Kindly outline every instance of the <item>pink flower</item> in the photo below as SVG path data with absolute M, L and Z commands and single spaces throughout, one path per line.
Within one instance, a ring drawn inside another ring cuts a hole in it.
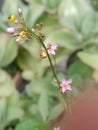
M 55 127 L 54 130 L 60 130 L 60 127 Z
M 9 27 L 9 29 L 8 27 L 6 31 L 9 33 L 13 34 L 15 32 L 15 28 L 11 27 Z
M 56 54 L 57 46 L 55 43 L 54 45 L 48 44 L 47 50 L 49 54 L 55 55 Z
M 67 79 L 69 80 L 63 79 L 62 80 L 60 84 L 62 94 L 63 93 L 67 91 L 65 90 L 67 90 L 71 91 L 72 89 L 70 84 L 72 83 L 72 79 Z

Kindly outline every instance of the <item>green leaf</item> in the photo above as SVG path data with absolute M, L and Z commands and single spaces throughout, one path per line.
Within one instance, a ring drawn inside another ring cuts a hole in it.
M 3 7 L 2 8 L 2 12 L 5 13 L 3 14 L 7 16 L 11 14 L 16 14 L 17 13 L 17 9 L 22 6 L 22 3 L 20 1 L 14 0 L 15 1 L 12 0 L 8 0 L 10 1 L 5 1 Z M 8 8 L 12 5 L 10 4 L 14 5 L 10 8 Z
M 76 31 L 76 28 L 79 29 L 81 24 L 83 21 L 84 16 L 86 16 L 93 13 L 93 7 L 92 9 L 88 1 L 88 0 L 87 1 L 83 0 L 74 0 L 76 1 L 70 0 L 63 1 L 65 0 L 63 0 L 61 3 L 60 7 L 58 11 L 59 17 L 62 24 L 69 27 L 70 28 L 74 31 Z
M 11 96 L 14 92 L 16 92 L 14 84 L 13 85 L 12 81 L 10 77 L 5 71 L 1 70 L 0 71 L 0 78 L 1 76 L 0 81 L 0 97 L 7 97 Z
M 47 14 L 49 13 L 44 12 L 42 16 L 37 20 L 37 24 L 38 23 L 42 22 L 44 24 L 43 29 L 43 31 L 46 35 L 46 39 L 49 33 L 50 35 L 50 33 L 59 29 L 62 27 L 57 19 L 53 17 L 54 16 Z
M 7 110 L 7 121 L 9 122 L 16 119 L 20 119 L 24 114 L 23 110 L 22 109 L 15 105 L 13 106 L 9 106 Z
M 21 69 L 26 70 L 35 71 L 35 62 L 36 64 L 34 57 L 31 53 L 31 51 L 30 53 L 27 49 L 21 48 L 20 48 L 18 57 L 17 58 L 18 65 L 19 65 Z
M 46 6 L 47 11 L 50 13 L 55 13 L 57 9 L 58 5 L 59 7 L 60 0 L 42 0 L 42 2 L 44 5 L 45 6 Z
M 23 71 L 22 75 L 23 79 L 28 80 L 32 80 L 32 79 L 34 75 L 30 70 L 26 70 L 24 71 Z
M 39 120 L 31 119 L 26 119 L 22 121 L 16 126 L 15 130 L 49 130 L 48 125 L 42 122 L 37 121 Z
M 90 77 L 92 74 L 93 70 L 89 67 L 80 61 L 76 61 L 72 63 L 71 64 L 68 69 L 67 72 L 67 74 L 69 77 L 76 74 L 77 75 L 79 75 L 84 78 Z M 76 70 L 76 68 L 77 68 L 77 69 Z M 76 81 L 75 80 L 75 82 L 76 82 Z
M 54 120 L 55 119 L 63 112 L 64 108 L 64 104 L 62 103 L 57 104 L 55 107 L 54 107 L 51 109 L 48 120 Z
M 30 8 L 25 7 L 27 6 L 23 6 L 22 10 L 23 8 L 23 13 L 26 24 L 31 28 L 32 28 L 37 20 L 42 14 L 44 11 L 44 7 L 36 4 L 33 4 L 28 7 Z
M 36 130 L 35 127 L 37 126 L 38 122 L 36 120 L 32 119 L 27 119 L 21 122 L 16 126 L 15 130 Z
M 3 34 L 1 34 L 1 41 L 0 45 L 1 43 L 0 48 L 2 51 L 0 51 L 1 55 L 0 60 L 0 66 L 3 67 L 9 64 L 14 60 L 17 55 L 18 47 L 14 40 L 14 39 L 7 37 L 7 35 Z
M 33 3 L 31 4 L 35 3 L 40 4 L 42 0 L 28 0 L 26 1 Z
M 90 53 L 84 52 L 80 52 L 77 54 L 80 60 L 89 66 L 96 70 L 98 70 L 98 54 L 96 53 Z
M 43 121 L 46 121 L 47 120 L 48 112 L 48 96 L 46 91 L 44 91 L 40 94 L 39 103 L 39 111 L 42 117 Z
M 3 122 L 4 124 L 5 116 L 6 105 L 6 101 L 5 98 L 1 98 L 0 101 L 0 124 L 1 126 Z
M 45 43 L 51 43 L 52 40 L 52 43 L 55 43 L 62 47 L 64 47 L 71 50 L 74 50 L 76 47 L 75 39 L 73 35 L 70 31 L 69 29 L 68 32 L 66 32 L 62 30 L 57 30 L 53 32 L 52 32 L 49 34 L 48 35 L 45 40 Z

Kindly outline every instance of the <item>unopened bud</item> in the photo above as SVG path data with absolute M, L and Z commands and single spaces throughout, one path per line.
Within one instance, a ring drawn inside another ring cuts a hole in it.
M 18 11 L 18 15 L 21 16 L 22 14 L 22 9 L 19 8 Z
M 16 42 L 20 42 L 20 38 L 18 38 L 17 37 Z
M 17 18 L 15 21 L 16 24 L 19 24 L 20 22 Z
M 40 52 L 40 56 L 43 58 L 46 58 L 47 57 L 47 53 L 43 50 Z
M 9 27 L 9 29 L 8 27 L 6 31 L 9 33 L 13 34 L 15 32 L 15 28 L 11 27 Z
M 33 27 L 32 30 L 33 34 L 35 31 L 35 29 Z
M 36 24 L 36 27 L 39 29 L 37 30 L 41 30 L 43 26 L 43 23 L 38 23 L 40 24 Z
M 54 78 L 54 83 L 58 84 L 57 83 L 57 80 L 55 79 Z
M 39 36 L 43 41 L 45 37 L 45 34 L 41 32 L 40 31 Z

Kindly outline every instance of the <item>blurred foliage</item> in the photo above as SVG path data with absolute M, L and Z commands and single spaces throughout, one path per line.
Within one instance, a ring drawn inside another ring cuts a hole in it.
M 23 4 L 21 0 L 5 0 L 0 13 L 0 20 L 1 18 L 0 27 L 0 129 L 5 130 L 5 128 L 14 130 L 26 130 L 45 130 L 50 128 L 50 122 L 59 116 L 63 111 L 68 109 L 68 103 L 69 97 L 73 97 L 78 95 L 79 91 L 79 85 L 83 83 L 87 79 L 94 78 L 98 83 L 98 12 L 97 0 L 35 0 L 26 0 L 28 3 L 28 5 Z M 40 54 L 40 48 L 36 42 L 37 41 L 30 41 L 26 43 L 22 44 L 17 44 L 15 40 L 5 32 L 7 27 L 11 26 L 7 19 L 8 16 L 13 13 L 13 14 L 17 15 L 18 8 L 21 8 L 23 11 L 24 18 L 27 24 L 30 28 L 34 27 L 38 22 L 44 22 L 43 32 L 46 34 L 45 43 L 46 44 L 50 42 L 58 44 L 58 49 L 56 57 L 57 61 L 57 69 L 59 78 L 65 77 L 66 78 L 73 78 L 73 91 L 64 95 L 60 94 L 58 88 L 53 81 L 53 77 L 50 68 L 49 63 L 47 59 L 41 59 Z M 13 79 L 18 74 L 16 73 L 20 72 L 22 81 L 26 81 L 25 87 L 25 91 L 20 93 L 15 89 L 16 85 Z M 62 64 L 64 65 L 62 69 Z M 64 75 L 66 71 L 66 76 Z M 63 72 L 59 70 L 65 71 Z M 19 122 L 15 121 L 18 120 Z

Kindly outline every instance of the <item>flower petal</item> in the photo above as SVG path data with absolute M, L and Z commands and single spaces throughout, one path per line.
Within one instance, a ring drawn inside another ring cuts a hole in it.
M 66 89 L 71 91 L 72 89 L 70 85 L 68 85 L 67 84 Z
M 62 87 L 62 93 L 64 93 L 67 89 L 64 87 Z

